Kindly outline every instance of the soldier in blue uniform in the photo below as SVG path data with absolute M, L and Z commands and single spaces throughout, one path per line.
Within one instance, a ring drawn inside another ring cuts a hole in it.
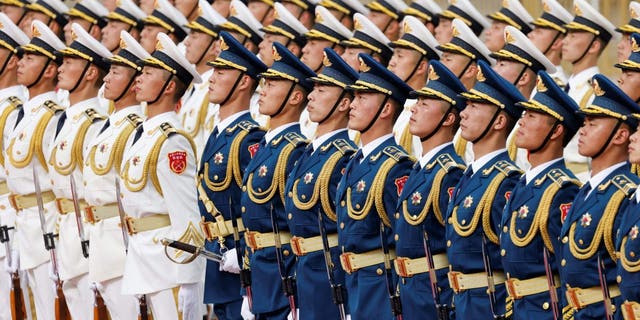
M 220 319 L 242 319 L 240 313 L 242 302 L 240 291 L 239 263 L 237 254 L 233 236 L 236 230 L 240 235 L 244 231 L 240 211 L 240 192 L 242 185 L 242 176 L 249 162 L 256 153 L 264 132 L 252 118 L 249 112 L 249 102 L 258 82 L 258 75 L 268 68 L 251 52 L 226 32 L 221 32 L 221 52 L 219 57 L 208 63 L 216 68 L 209 82 L 209 101 L 220 105 L 220 120 L 209 137 L 203 153 L 198 175 L 198 195 L 200 212 L 205 221 L 201 225 L 207 240 L 205 245 L 208 250 L 215 252 L 224 252 L 224 261 L 219 264 L 208 260 L 205 284 L 205 303 L 213 303 L 216 316 Z M 232 224 L 232 219 L 236 220 L 236 227 Z
M 286 177 L 291 170 L 295 160 L 299 158 L 307 143 L 301 134 L 298 122 L 300 113 L 307 103 L 307 94 L 312 90 L 312 82 L 306 79 L 316 75 L 294 55 L 280 43 L 274 43 L 273 47 L 274 63 L 271 68 L 259 75 L 265 80 L 259 99 L 260 113 L 270 116 L 271 128 L 266 134 L 244 172 L 241 201 L 246 244 L 252 251 L 249 261 L 252 275 L 253 302 L 252 309 L 257 319 L 285 319 L 290 311 L 291 304 L 283 294 L 283 286 L 281 276 L 289 277 L 293 275 L 294 259 L 289 242 L 291 237 L 288 226 L 284 206 Z M 276 260 L 276 236 L 280 238 L 284 270 L 280 270 L 282 261 Z M 279 231 L 276 235 L 272 224 L 272 216 L 274 214 Z
M 453 193 L 452 199 L 447 210 L 446 227 L 447 253 L 450 264 L 449 280 L 454 293 L 454 302 L 456 310 L 456 317 L 460 319 L 490 319 L 495 315 L 505 315 L 506 291 L 504 287 L 505 278 L 500 261 L 498 235 L 503 208 L 520 176 L 521 172 L 509 158 L 505 145 L 509 133 L 515 125 L 523 109 L 516 104 L 525 100 L 516 87 L 501 77 L 484 61 L 479 61 L 478 81 L 472 89 L 462 94 L 468 100 L 466 108 L 461 112 L 461 134 L 463 138 L 473 143 L 474 159 L 468 167 Z M 489 271 L 493 272 L 495 291 L 488 284 Z M 483 262 L 485 257 L 490 259 L 491 269 Z
M 397 257 L 395 261 L 396 272 L 401 278 L 399 286 L 404 318 L 409 319 L 436 318 L 439 307 L 444 312 L 451 306 L 452 292 L 448 284 L 447 273 L 449 264 L 446 254 L 444 221 L 443 217 L 453 191 L 465 168 L 464 162 L 455 152 L 452 141 L 459 124 L 459 113 L 466 106 L 466 102 L 459 94 L 467 90 L 460 81 L 448 68 L 438 61 L 431 61 L 430 65 L 427 86 L 411 93 L 419 99 L 413 108 L 409 124 L 410 133 L 420 138 L 423 149 L 423 155 L 415 165 L 400 196 L 395 215 L 395 236 Z M 440 291 L 440 301 L 434 301 L 431 294 L 429 273 L 430 269 L 427 263 L 425 245 L 429 246 L 437 277 L 437 284 Z
M 578 106 L 556 83 L 552 77 L 544 71 L 540 71 L 537 78 L 536 93 L 530 101 L 520 103 L 526 110 L 519 122 L 520 126 L 514 139 L 517 147 L 527 150 L 528 158 L 532 168 L 525 173 L 513 190 L 510 198 L 505 207 L 502 218 L 502 232 L 500 238 L 501 252 L 503 268 L 507 274 L 507 290 L 513 301 L 513 319 L 554 319 L 553 308 L 545 268 L 550 267 L 554 274 L 554 285 L 559 288 L 555 251 L 559 246 L 558 236 L 564 219 L 581 184 L 577 179 L 566 167 L 562 156 L 564 147 L 576 133 L 582 122 L 582 117 L 577 114 Z M 545 265 L 544 254 L 547 254 L 549 265 Z
M 640 83 L 640 33 L 632 33 L 630 40 L 631 54 L 623 61 L 614 65 L 617 68 L 622 70 L 617 82 L 622 91 L 626 93 L 631 99 L 637 102 L 640 101 L 640 90 L 637 90 Z
M 297 290 L 301 317 L 305 319 L 339 319 L 338 308 L 332 303 L 332 292 L 328 281 L 322 239 L 319 227 L 319 211 L 323 216 L 322 221 L 324 225 L 333 263 L 329 265 L 338 285 L 344 283 L 344 271 L 338 268 L 339 262 L 338 238 L 334 200 L 337 185 L 350 156 L 356 152 L 356 146 L 349 138 L 347 130 L 348 114 L 352 96 L 345 88 L 357 80 L 359 74 L 346 64 L 334 50 L 325 47 L 322 73 L 310 79 L 315 83 L 314 89 L 309 95 L 308 109 L 311 122 L 318 123 L 317 136 L 307 147 L 304 154 L 299 158 L 291 172 L 286 185 L 287 195 L 285 203 L 289 227 L 292 235 L 292 249 L 298 257 L 296 265 Z
M 586 116 L 578 136 L 578 149 L 581 155 L 592 159 L 592 169 L 590 177 L 577 195 L 561 229 L 560 268 L 560 276 L 570 308 L 566 310 L 565 315 L 573 314 L 573 319 L 604 319 L 606 314 L 613 312 L 616 319 L 620 319 L 622 315 L 618 311 L 621 301 L 620 292 L 615 280 L 616 271 L 615 233 L 619 226 L 628 203 L 625 199 L 633 194 L 639 179 L 630 172 L 630 165 L 627 160 L 629 137 L 639 122 L 629 115 L 636 110 L 637 105 L 612 82 L 602 75 L 598 74 L 593 77 L 592 81 L 595 98 L 591 104 L 579 111 Z M 604 291 L 608 292 L 613 301 L 604 301 Z M 602 276 L 606 277 L 606 287 L 601 285 Z M 605 305 L 616 305 L 607 311 Z M 602 268 L 598 268 L 601 261 Z
M 408 177 L 413 161 L 401 147 L 396 144 L 392 134 L 392 126 L 400 113 L 411 88 L 369 55 L 359 54 L 361 75 L 354 85 L 348 87 L 355 92 L 349 115 L 349 128 L 358 131 L 361 135 L 362 147 L 349 162 L 336 192 L 339 244 L 342 251 L 341 258 L 342 267 L 347 273 L 345 283 L 349 298 L 349 308 L 352 319 L 389 319 L 393 316 L 389 299 L 388 287 L 391 273 L 391 267 L 386 268 L 384 251 L 393 245 L 391 226 L 398 198 Z

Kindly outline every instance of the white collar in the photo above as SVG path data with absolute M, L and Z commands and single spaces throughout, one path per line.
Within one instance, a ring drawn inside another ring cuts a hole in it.
M 280 126 L 274 129 L 269 130 L 265 135 L 264 137 L 267 144 L 280 133 L 286 129 L 294 125 L 298 124 L 298 122 L 292 122 Z
M 26 91 L 22 85 L 14 85 L 16 86 L 11 86 L 6 88 L 0 89 L 0 97 L 3 98 L 7 97 L 15 96 L 21 99 L 25 99 L 26 97 Z
M 218 132 L 217 136 L 233 122 L 243 115 L 249 112 L 248 110 L 244 110 L 233 114 L 230 116 L 220 121 L 216 126 L 217 129 L 218 127 Z
M 98 105 L 98 97 L 87 99 L 74 104 L 70 106 L 66 109 L 67 119 L 73 119 L 74 121 L 78 119 L 78 116 L 87 110 Z M 95 111 L 99 112 L 98 110 Z
M 313 140 L 312 145 L 314 151 L 316 150 L 322 145 L 330 138 L 335 135 L 339 133 L 348 130 L 346 129 L 339 129 L 324 134 L 318 137 Z
M 583 70 L 576 74 L 573 74 L 569 77 L 568 82 L 570 84 L 571 88 L 575 88 L 578 85 L 585 82 L 590 81 L 593 76 L 598 73 L 599 73 L 599 70 L 598 66 L 593 66 Z
M 502 148 L 489 153 L 476 160 L 474 160 L 471 164 L 472 169 L 474 174 L 480 170 L 483 167 L 491 160 L 501 153 L 506 152 L 507 148 Z
M 380 145 L 385 141 L 390 138 L 393 137 L 393 133 L 389 133 L 377 138 L 370 142 L 365 145 L 363 145 L 361 149 L 362 153 L 364 159 L 370 154 Z
M 585 198 L 586 199 L 599 184 L 609 175 L 614 171 L 619 168 L 625 165 L 627 163 L 625 162 L 620 162 L 609 167 L 596 174 L 596 175 L 591 177 L 588 181 L 588 184 L 589 182 L 591 188 Z
M 431 160 L 436 154 L 446 147 L 452 144 L 452 142 L 448 142 L 437 146 L 426 153 L 421 157 L 419 162 L 422 169 L 423 168 L 431 161 Z
M 557 158 L 550 161 L 548 161 L 539 165 L 535 167 L 533 167 L 525 173 L 526 184 L 529 184 L 533 179 L 550 166 L 554 163 L 558 161 L 562 161 L 562 158 Z

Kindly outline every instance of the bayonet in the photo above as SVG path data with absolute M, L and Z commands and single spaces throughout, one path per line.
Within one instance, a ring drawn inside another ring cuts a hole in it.
M 78 198 L 76 186 L 75 179 L 72 172 L 69 176 L 70 180 L 70 186 L 73 205 L 75 213 L 76 222 L 79 236 L 81 243 L 82 252 L 84 257 L 87 258 L 89 257 L 89 241 L 85 236 L 83 220 Z

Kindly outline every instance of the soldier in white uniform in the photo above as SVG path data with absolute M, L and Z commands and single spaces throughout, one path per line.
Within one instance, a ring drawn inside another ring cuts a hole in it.
M 184 43 L 186 50 L 185 58 L 194 65 L 202 80 L 200 84 L 190 86 L 182 99 L 181 107 L 178 113 L 183 129 L 193 140 L 196 146 L 196 157 L 200 158 L 208 137 L 213 129 L 215 114 L 219 106 L 209 103 L 208 94 L 208 82 L 213 72 L 213 68 L 206 63 L 215 60 L 220 50 L 218 42 L 218 26 L 227 20 L 216 12 L 206 0 L 200 0 L 200 15 L 194 20 L 186 25 L 191 31 Z
M 102 30 L 102 36 L 101 43 L 115 55 L 120 48 L 119 46 L 120 34 L 122 30 L 126 31 L 137 41 L 140 37 L 140 33 L 143 27 L 142 19 L 146 18 L 146 14 L 131 0 L 119 0 L 117 8 L 107 14 L 106 18 L 108 22 L 106 26 Z
M 598 59 L 611 39 L 616 35 L 615 26 L 584 0 L 574 0 L 574 11 L 575 17 L 573 21 L 565 26 L 568 33 L 563 42 L 563 60 L 570 63 L 573 69 L 565 90 L 581 109 L 589 105 L 594 97 L 591 82 L 592 77 L 599 72 Z M 588 178 L 588 159 L 578 153 L 578 139 L 576 135 L 565 148 L 564 155 L 568 168 L 584 183 Z
M 69 11 L 65 13 L 68 17 L 68 23 L 64 26 L 65 40 L 67 46 L 73 42 L 72 31 L 72 24 L 77 23 L 94 38 L 100 41 L 102 34 L 102 29 L 107 25 L 107 21 L 106 17 L 109 12 L 98 0 L 81 0 L 76 3 Z
M 33 175 L 34 170 L 39 177 L 41 196 L 44 204 L 45 232 L 53 232 L 57 211 L 49 179 L 45 153 L 48 149 L 56 127 L 57 120 L 62 109 L 57 103 L 55 90 L 58 65 L 63 61 L 56 51 L 65 48 L 61 40 L 42 22 L 34 21 L 31 33 L 33 37 L 30 43 L 20 47 L 24 52 L 18 64 L 17 81 L 28 88 L 30 99 L 23 104 L 24 117 L 7 138 L 5 169 L 7 173 L 7 184 L 11 194 L 9 198 L 13 207 L 17 212 L 16 221 L 17 227 L 15 237 L 20 259 L 20 269 L 26 271 L 30 287 L 34 297 L 37 317 L 41 319 L 54 319 L 54 287 L 49 277 L 50 255 L 45 248 L 38 210 Z
M 6 320 L 11 319 L 11 311 L 7 297 L 9 296 L 11 288 L 11 276 L 18 271 L 19 259 L 18 250 L 10 250 L 10 245 L 14 243 L 15 213 L 9 202 L 9 192 L 6 180 L 4 150 L 8 142 L 8 136 L 13 130 L 18 120 L 18 115 L 26 98 L 27 93 L 24 87 L 18 84 L 16 79 L 18 58 L 16 54 L 19 46 L 27 44 L 30 40 L 4 13 L 0 13 L 0 60 L 5 61 L 0 69 L 0 134 L 1 132 L 0 142 L 3 149 L 0 154 L 0 242 L 2 242 L 0 249 L 0 265 L 4 266 L 6 273 L 0 272 L 0 297 L 4 297 L 0 302 L 0 320 Z
M 203 300 L 203 282 L 205 261 L 200 258 L 188 264 L 175 264 L 170 259 L 184 259 L 186 252 L 165 249 L 160 241 L 165 237 L 201 246 L 204 240 L 198 226 L 200 219 L 195 181 L 196 167 L 195 147 L 192 140 L 181 129 L 179 118 L 173 110 L 175 105 L 191 82 L 200 83 L 201 79 L 196 70 L 180 53 L 170 38 L 164 34 L 159 34 L 157 48 L 150 58 L 145 59 L 142 74 L 137 78 L 135 88 L 137 101 L 147 101 L 147 119 L 136 131 L 124 152 L 121 174 L 122 201 L 128 217 L 126 225 L 130 235 L 122 288 L 122 294 L 145 295 L 156 320 L 174 320 L 178 317 L 172 289 L 179 285 L 179 309 L 183 311 L 183 320 L 194 320 L 202 317 L 201 308 Z
M 186 18 L 167 0 L 156 0 L 154 3 L 154 10 L 150 15 L 143 19 L 144 25 L 140 38 L 140 43 L 150 54 L 155 48 L 157 33 L 164 33 L 168 35 L 175 44 L 182 42 L 185 38 L 187 36 L 188 30 L 185 26 L 188 22 Z
M 636 1 L 630 1 L 629 6 L 630 20 L 625 24 L 615 29 L 620 32 L 622 35 L 616 47 L 617 51 L 617 60 L 619 64 L 625 61 L 632 52 L 631 41 L 631 33 L 640 33 L 640 3 Z
M 29 2 L 25 0 L 2 0 L 0 3 L 0 11 L 7 15 L 14 24 L 19 25 L 24 18 L 26 14 L 26 10 L 25 5 Z
M 121 31 L 119 53 L 110 58 L 111 65 L 108 73 L 104 79 L 105 97 L 114 102 L 114 111 L 101 126 L 97 136 L 88 143 L 88 154 L 84 163 L 83 173 L 85 190 L 85 199 L 88 205 L 85 211 L 85 219 L 90 225 L 89 280 L 100 293 L 112 319 L 135 319 L 138 313 L 137 301 L 133 296 L 121 294 L 121 290 L 126 251 L 121 228 L 114 184 L 116 175 L 121 167 L 124 148 L 129 137 L 142 122 L 142 109 L 135 98 L 134 85 L 135 78 L 140 74 L 143 65 L 137 61 L 150 57 L 148 53 L 141 47 L 129 33 Z
M 54 135 L 48 137 L 52 142 L 48 151 L 49 176 L 55 196 L 59 217 L 57 223 L 59 246 L 58 250 L 59 276 L 63 283 L 63 288 L 71 316 L 77 319 L 88 319 L 92 309 L 93 301 L 88 279 L 88 249 L 82 242 L 88 239 L 88 226 L 82 223 L 85 235 L 80 236 L 73 201 L 73 192 L 75 192 L 81 211 L 86 205 L 84 201 L 84 186 L 79 182 L 83 181 L 83 164 L 87 154 L 87 145 L 100 129 L 99 120 L 104 119 L 105 110 L 101 110 L 97 94 L 103 78 L 110 65 L 102 59 L 111 57 L 111 53 L 78 24 L 72 24 L 73 43 L 59 51 L 63 56 L 63 63 L 58 69 L 58 87 L 69 91 L 69 99 L 70 105 L 59 118 Z M 77 183 L 75 191 L 71 189 L 70 181 L 73 177 Z

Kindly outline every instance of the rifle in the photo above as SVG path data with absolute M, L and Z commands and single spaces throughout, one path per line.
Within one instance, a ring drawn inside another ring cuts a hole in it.
M 323 251 L 326 269 L 329 283 L 332 290 L 332 300 L 337 306 L 339 310 L 341 320 L 346 320 L 346 313 L 344 303 L 345 298 L 344 295 L 344 289 L 341 284 L 337 284 L 333 273 L 334 265 L 332 261 L 329 243 L 327 236 L 325 227 L 323 221 L 323 216 L 320 208 L 318 208 L 318 217 L 319 229 L 320 235 L 322 239 Z
M 10 309 L 11 307 L 12 320 L 20 320 L 25 319 L 25 305 L 22 292 L 20 280 L 19 270 L 15 270 L 17 271 L 11 274 Z M 4 225 L 0 225 L 0 243 L 5 243 L 6 254 L 6 258 L 9 265 L 12 265 L 12 259 L 11 248 L 9 240 L 9 235 L 8 231 L 15 228 Z
M 292 277 L 287 275 L 286 273 L 283 255 L 282 252 L 282 247 L 278 224 L 274 212 L 273 204 L 271 204 L 270 210 L 270 214 L 271 220 L 274 236 L 276 256 L 278 267 L 279 273 L 280 273 L 283 286 L 284 295 L 288 298 L 291 311 L 291 315 L 293 320 L 297 320 L 297 310 L 295 302 L 295 298 L 294 294 L 295 290 L 295 279 Z
M 600 284 L 604 299 L 605 315 L 606 320 L 613 320 L 613 312 L 610 295 L 606 278 L 604 262 L 602 260 L 599 254 L 597 259 L 598 269 L 598 273 Z
M 94 287 L 94 301 L 93 316 L 93 320 L 105 320 L 109 319 L 107 313 L 107 309 L 103 299 L 98 289 Z
M 120 180 L 118 174 L 116 174 L 115 181 L 116 199 L 120 221 L 121 230 L 125 247 L 125 253 L 128 254 L 128 250 L 129 236 L 128 232 L 126 228 L 126 221 L 124 208 L 122 203 L 121 198 Z M 148 308 L 146 300 L 146 295 L 142 294 L 138 299 L 139 303 L 139 311 L 138 320 L 153 320 L 152 316 L 148 312 Z
M 487 292 L 489 296 L 490 303 L 490 307 L 494 320 L 507 320 L 507 317 L 504 315 L 497 315 L 495 311 L 497 302 L 495 295 L 495 287 L 492 268 L 487 246 L 487 240 L 485 235 L 483 231 L 482 236 L 482 255 L 484 268 L 487 275 L 488 287 Z
M 69 176 L 70 178 L 70 187 L 76 220 L 78 231 L 79 236 L 81 243 L 82 252 L 84 257 L 87 258 L 89 257 L 89 241 L 85 235 L 83 222 L 81 210 L 79 204 L 75 180 L 72 172 Z
M 545 272 L 547 280 L 550 296 L 551 305 L 555 320 L 559 320 L 561 316 L 558 298 L 554 279 L 553 274 L 549 260 L 549 253 L 545 245 L 543 248 L 543 256 L 545 267 Z
M 391 266 L 391 260 L 389 254 L 389 250 L 386 236 L 384 230 L 384 224 L 382 220 L 380 222 L 380 231 L 381 243 L 383 252 L 386 281 L 391 307 L 392 312 L 397 320 L 402 320 L 402 307 L 401 303 L 400 298 L 395 292 L 395 286 L 393 282 L 393 276 Z
M 251 278 L 251 271 L 244 267 L 243 253 L 244 251 L 241 246 L 239 233 L 238 229 L 238 225 L 232 205 L 232 199 L 233 198 L 229 197 L 229 211 L 232 224 L 234 244 L 240 269 L 240 277 L 241 285 L 245 290 L 248 301 L 249 307 L 251 310 L 252 306 L 252 301 Z
M 32 165 L 32 172 L 39 216 L 41 229 L 43 236 L 45 247 L 49 252 L 52 266 L 54 272 L 58 278 L 55 282 L 56 286 L 55 311 L 55 320 L 67 320 L 71 318 L 62 288 L 62 282 L 59 278 L 57 259 L 55 247 L 55 237 L 58 236 L 48 231 L 47 233 L 44 212 L 44 206 L 40 184 L 35 165 Z
M 429 242 L 429 236 L 423 225 L 423 245 L 426 256 L 429 273 L 429 278 L 432 294 L 432 298 L 434 302 L 436 309 L 437 316 L 439 320 L 449 320 L 449 307 L 445 304 L 441 304 L 440 294 L 433 256 L 431 250 Z

